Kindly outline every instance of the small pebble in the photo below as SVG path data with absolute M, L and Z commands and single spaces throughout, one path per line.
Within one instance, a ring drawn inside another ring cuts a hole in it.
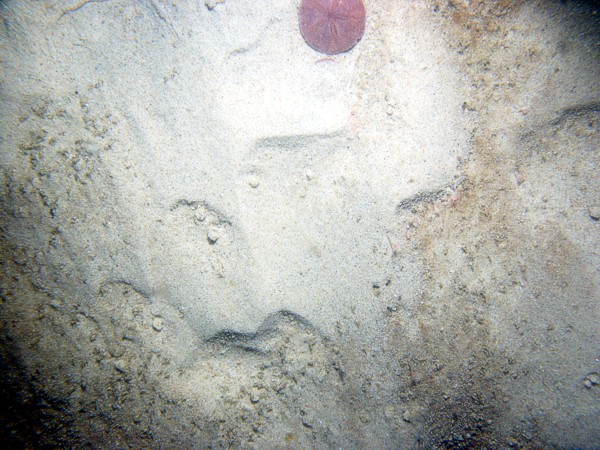
M 258 187 L 260 183 L 258 178 L 255 176 L 251 176 L 248 181 L 248 183 L 252 188 L 256 188 Z
M 125 374 L 128 372 L 128 367 L 126 363 L 122 361 L 116 361 L 114 365 L 115 369 L 119 372 Z
M 600 375 L 599 375 L 595 373 L 591 373 L 587 378 L 593 385 L 597 385 L 600 384 Z
M 206 7 L 210 10 L 212 11 L 217 5 L 225 2 L 225 0 L 205 0 L 204 2 Z
M 194 221 L 197 223 L 202 222 L 206 219 L 206 215 L 204 211 L 199 211 L 194 214 Z
M 600 206 L 591 206 L 588 211 L 590 216 L 593 220 L 600 220 Z
M 210 226 L 212 227 L 209 227 L 207 233 L 207 237 L 210 243 L 213 244 L 217 242 L 221 236 L 221 231 L 218 227 L 214 226 Z
M 153 329 L 159 332 L 163 329 L 163 322 L 162 318 L 158 317 L 154 317 L 152 325 Z
M 583 383 L 586 388 L 591 389 L 593 386 L 592 382 L 588 379 L 586 379 Z

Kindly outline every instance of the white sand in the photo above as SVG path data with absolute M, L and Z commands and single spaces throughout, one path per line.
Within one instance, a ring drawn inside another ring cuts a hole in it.
M 106 438 L 141 445 L 301 447 L 413 448 L 421 441 L 428 445 L 523 445 L 592 448 L 600 444 L 597 422 L 599 387 L 588 380 L 598 371 L 599 223 L 589 213 L 600 206 L 598 115 L 600 100 L 597 25 L 588 9 L 542 2 L 496 6 L 407 1 L 367 2 L 367 31 L 360 43 L 346 54 L 326 58 L 306 45 L 297 29 L 297 2 L 233 0 L 217 2 L 157 0 L 77 2 L 10 1 L 3 3 L 1 145 L 7 288 L 14 296 L 3 304 L 5 318 L 24 317 L 43 332 L 21 357 L 25 370 L 57 375 L 58 386 L 42 383 L 51 395 L 69 398 L 65 413 L 95 401 L 95 389 L 65 395 L 63 384 L 74 377 L 102 392 L 108 377 L 127 376 L 139 398 L 107 422 L 95 417 L 76 426 L 82 443 Z M 50 353 L 90 362 L 89 369 L 66 369 L 47 360 Z M 25 325 L 5 325 L 19 347 L 28 348 L 32 333 Z M 96 407 L 108 409 L 123 400 L 117 394 Z M 207 342 L 223 330 L 244 334 Z M 153 412 L 143 409 L 153 391 Z M 114 423 L 135 423 L 116 433 Z

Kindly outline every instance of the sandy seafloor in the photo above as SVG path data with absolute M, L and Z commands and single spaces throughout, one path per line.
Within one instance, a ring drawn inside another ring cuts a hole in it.
M 298 0 L 0 0 L 0 229 L 2 233 L 0 314 L 1 444 L 3 448 L 338 448 L 350 449 L 519 448 L 599 449 L 600 443 L 600 9 L 591 1 L 368 0 L 366 34 L 352 51 L 328 58 L 307 46 L 298 30 Z

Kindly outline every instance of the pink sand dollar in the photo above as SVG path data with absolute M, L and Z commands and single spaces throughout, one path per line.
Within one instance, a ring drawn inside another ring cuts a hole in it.
M 347 51 L 353 47 L 360 40 L 364 33 L 366 20 L 366 12 L 362 0 L 302 0 L 299 12 L 300 30 L 307 43 L 317 51 L 331 55 Z

